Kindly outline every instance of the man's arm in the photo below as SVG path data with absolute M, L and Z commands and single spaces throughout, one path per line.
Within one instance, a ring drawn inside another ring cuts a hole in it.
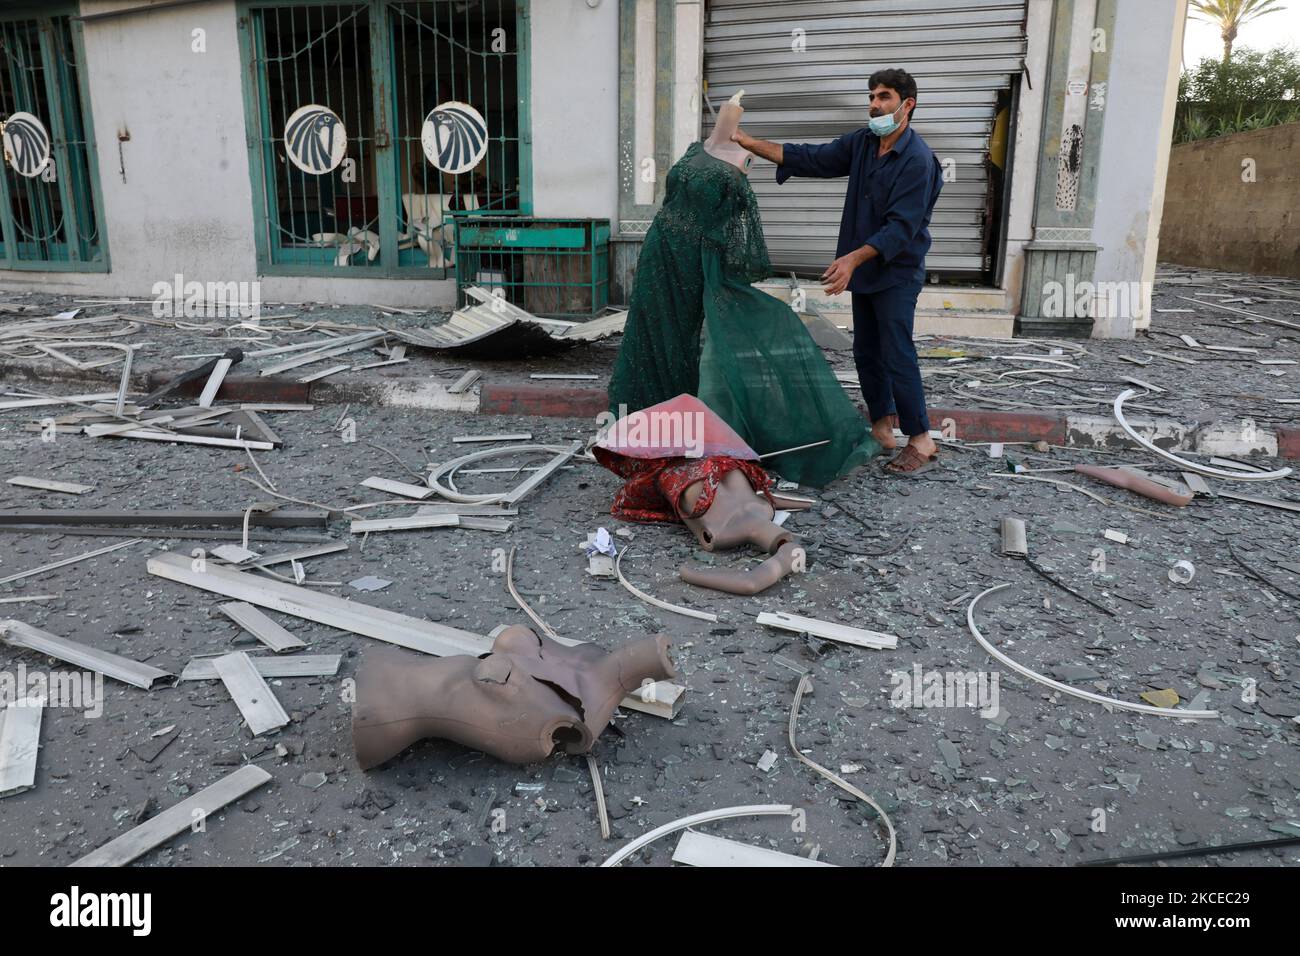
M 754 138 L 738 129 L 732 136 L 732 140 L 751 152 L 778 165 L 776 177 L 778 185 L 793 175 L 815 178 L 836 178 L 848 175 L 852 161 L 852 133 L 847 133 L 828 144 L 779 144 Z
M 853 274 L 859 266 L 879 255 L 879 251 L 868 243 L 842 256 L 836 258 L 821 277 L 826 295 L 836 295 L 845 290 Z
M 784 156 L 783 146 L 780 144 L 754 138 L 737 129 L 730 138 L 745 149 L 754 154 L 770 161 L 779 166 L 783 164 Z

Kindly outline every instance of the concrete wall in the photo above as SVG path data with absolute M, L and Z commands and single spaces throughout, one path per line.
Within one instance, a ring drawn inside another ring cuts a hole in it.
M 690 144 L 701 138 L 703 106 L 701 98 L 703 67 L 704 0 L 677 0 L 674 11 L 673 52 L 673 143 L 670 155 L 673 162 L 681 158 Z
M 1150 284 L 1154 278 L 1165 176 L 1171 140 L 1187 0 L 1145 0 L 1139 3 L 1119 2 L 1111 43 L 1112 51 L 1102 146 L 1099 162 L 1093 240 L 1099 246 L 1094 275 L 1094 282 L 1146 282 L 1138 307 L 1110 317 L 1099 312 L 1092 336 L 1128 338 L 1149 322 Z
M 598 217 L 617 222 L 618 54 L 618 5 L 616 0 L 598 0 L 594 9 L 584 0 L 535 0 L 531 3 L 532 121 L 534 213 L 546 217 Z
M 1006 259 L 999 286 L 1006 293 L 998 308 L 1014 313 L 1019 309 L 1025 261 L 1024 245 L 1032 239 L 1037 176 L 1040 156 L 1053 8 L 1053 0 L 1027 0 L 1026 31 L 1028 39 L 1025 61 L 1025 75 L 1021 82 L 1014 127 L 1015 138 L 1009 151 L 1011 159 L 1008 184 L 1009 202 L 1006 236 Z
M 146 296 L 154 282 L 179 272 L 204 282 L 254 279 L 255 263 L 252 244 L 252 206 L 239 75 L 234 3 L 212 3 L 85 24 L 85 57 L 103 200 L 101 217 L 108 240 L 112 271 L 108 275 L 0 271 L 0 282 L 6 287 L 34 286 L 46 291 L 73 291 Z M 92 14 L 129 5 L 121 2 L 85 2 L 81 13 Z M 207 53 L 191 51 L 191 30 L 206 30 Z M 119 134 L 130 138 L 119 150 Z
M 1160 239 L 1161 261 L 1263 275 L 1300 277 L 1300 122 L 1175 146 L 1171 155 Z M 1249 161 L 1253 161 L 1253 183 L 1250 179 Z
M 85 55 L 111 265 L 110 273 L 0 271 L 0 288 L 152 298 L 152 284 L 181 273 L 187 281 L 214 282 L 257 280 L 252 190 L 246 141 L 235 1 L 214 1 L 85 23 Z M 594 9 L 581 0 L 532 0 L 530 22 L 532 81 L 533 189 L 537 216 L 616 217 L 617 61 L 617 3 L 601 0 Z M 454 301 L 454 280 L 323 277 L 263 277 L 261 300 L 430 307 Z M 83 0 L 81 13 L 92 14 L 138 5 L 138 0 Z M 192 30 L 206 32 L 206 53 L 192 51 Z M 119 161 L 119 133 L 131 134 L 122 145 Z

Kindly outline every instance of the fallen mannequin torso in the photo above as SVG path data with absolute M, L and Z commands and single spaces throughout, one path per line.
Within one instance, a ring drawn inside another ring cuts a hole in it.
M 794 571 L 804 571 L 806 560 L 805 553 L 795 537 L 774 523 L 775 510 L 767 499 L 757 494 L 742 471 L 734 469 L 723 477 L 707 510 L 695 517 L 690 516 L 697 510 L 706 482 L 697 482 L 686 489 L 677 502 L 679 516 L 706 551 L 734 548 L 747 544 L 761 548 L 772 556 L 751 571 L 740 571 L 684 565 L 679 572 L 681 579 L 691 584 L 740 595 L 753 595 L 767 589 Z
M 490 653 L 480 658 L 466 655 L 422 659 L 390 648 L 370 652 L 357 673 L 356 700 L 353 709 L 353 740 L 358 763 L 364 771 L 388 761 L 421 739 L 433 737 L 451 740 L 515 764 L 541 761 L 558 751 L 574 754 L 587 753 L 622 699 L 645 683 L 674 678 L 668 639 L 660 634 L 629 642 L 613 653 L 590 643 L 569 647 L 518 625 L 500 632 Z

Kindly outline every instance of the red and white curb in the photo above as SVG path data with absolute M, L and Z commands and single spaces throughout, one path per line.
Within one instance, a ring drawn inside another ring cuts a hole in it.
M 445 385 L 426 380 L 349 381 L 302 383 L 284 377 L 228 376 L 217 395 L 217 400 L 345 404 L 463 414 L 589 419 L 595 425 L 597 416 L 609 410 L 606 391 L 600 388 L 517 383 L 493 384 L 487 381 L 464 393 L 452 394 Z M 969 443 L 1008 443 L 1044 441 L 1057 446 L 1131 451 L 1137 447 L 1112 416 L 1000 411 L 930 407 L 930 427 L 948 437 Z M 1246 418 L 1211 422 L 1185 422 L 1171 418 L 1136 417 L 1127 419 L 1139 434 L 1168 451 L 1227 457 L 1260 457 L 1300 460 L 1300 427 L 1265 427 Z M 0 362 L 0 376 L 25 378 L 46 385 L 53 380 L 87 386 L 113 388 L 118 382 L 86 373 Z M 154 388 L 173 377 L 154 371 L 132 386 Z M 193 382 L 189 391 L 196 395 L 204 382 Z
M 425 383 L 404 385 L 326 386 L 312 391 L 313 402 L 345 402 L 434 411 L 472 412 L 487 415 L 592 419 L 609 409 L 604 389 L 525 384 L 482 384 L 477 391 L 460 395 L 447 395 L 445 387 Z M 1058 446 L 1130 451 L 1138 447 L 1111 416 L 996 411 L 934 407 L 929 409 L 930 427 L 948 437 L 970 443 L 1043 441 Z M 1129 417 L 1129 424 L 1141 435 L 1165 450 L 1228 457 L 1262 457 L 1300 460 L 1300 428 L 1268 428 L 1246 419 L 1205 423 L 1186 423 L 1173 418 Z

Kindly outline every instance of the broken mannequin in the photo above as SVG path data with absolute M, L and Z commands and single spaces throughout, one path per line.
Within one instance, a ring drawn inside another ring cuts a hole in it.
M 731 164 L 747 174 L 754 158 L 753 154 L 731 139 L 732 135 L 737 131 L 744 110 L 740 103 L 741 97 L 745 94 L 742 88 L 722 107 L 713 131 L 703 144 L 703 148 L 711 156 Z
M 398 651 L 373 651 L 358 670 L 352 734 L 358 762 L 364 771 L 380 765 L 423 738 L 436 737 L 453 741 L 515 764 L 542 761 L 558 750 L 575 755 L 589 750 L 622 699 L 645 684 L 675 677 L 666 636 L 658 635 L 631 641 L 612 653 L 590 644 L 567 646 L 519 625 L 502 630 L 489 653 L 480 658 L 466 655 L 419 660 Z
M 719 476 L 709 473 L 688 485 L 675 497 L 673 502 L 683 522 L 696 536 L 705 551 L 734 548 L 747 543 L 771 552 L 793 536 L 773 523 L 774 508 L 765 498 L 758 496 L 746 475 L 739 469 L 732 469 Z M 671 487 L 671 480 L 682 473 L 691 478 L 697 470 L 694 462 L 667 471 L 661 476 L 660 485 Z
M 680 576 L 689 583 L 737 594 L 757 594 L 797 569 L 802 571 L 804 555 L 794 538 L 773 522 L 775 511 L 771 480 L 746 442 L 705 404 L 693 396 L 682 395 L 618 419 L 592 448 L 596 460 L 626 481 L 614 498 L 611 514 L 632 521 L 684 522 L 707 551 L 750 543 L 762 548 L 773 556 L 750 572 L 684 567 Z M 807 500 L 792 499 L 787 502 L 792 509 L 807 507 Z
M 769 500 L 756 494 L 745 473 L 739 469 L 732 469 L 711 485 L 709 479 L 702 479 L 688 486 L 674 502 L 680 516 L 705 550 L 725 549 L 751 544 L 768 552 L 772 556 L 748 572 L 686 565 L 680 569 L 680 577 L 689 584 L 742 595 L 757 594 L 776 583 L 795 570 L 803 570 L 804 553 L 794 535 L 783 530 L 773 522 L 774 509 Z
M 1141 476 L 1121 469 L 1080 464 L 1073 467 L 1075 471 L 1116 487 L 1123 488 L 1157 501 L 1180 507 L 1184 507 L 1192 501 L 1193 496 L 1190 492 L 1180 493 Z
M 742 168 L 696 141 L 668 172 L 664 201 L 642 243 L 622 343 L 609 384 L 610 411 L 619 418 L 683 394 L 696 395 L 761 455 L 825 441 L 823 445 L 773 456 L 769 465 L 787 479 L 818 487 L 870 460 L 880 450 L 869 427 L 833 373 L 799 316 L 785 303 L 750 285 L 772 273 L 755 194 Z
M 744 470 L 754 487 L 768 494 L 771 483 L 754 452 L 737 433 L 695 396 L 683 394 L 642 410 L 630 413 L 614 422 L 591 450 L 598 463 L 625 480 L 615 497 L 610 514 L 631 521 L 680 523 L 675 501 L 686 487 L 711 473 L 716 481 L 731 467 Z M 688 462 L 696 462 L 697 472 L 677 468 Z M 669 469 L 675 469 L 672 477 L 661 484 L 660 477 Z

